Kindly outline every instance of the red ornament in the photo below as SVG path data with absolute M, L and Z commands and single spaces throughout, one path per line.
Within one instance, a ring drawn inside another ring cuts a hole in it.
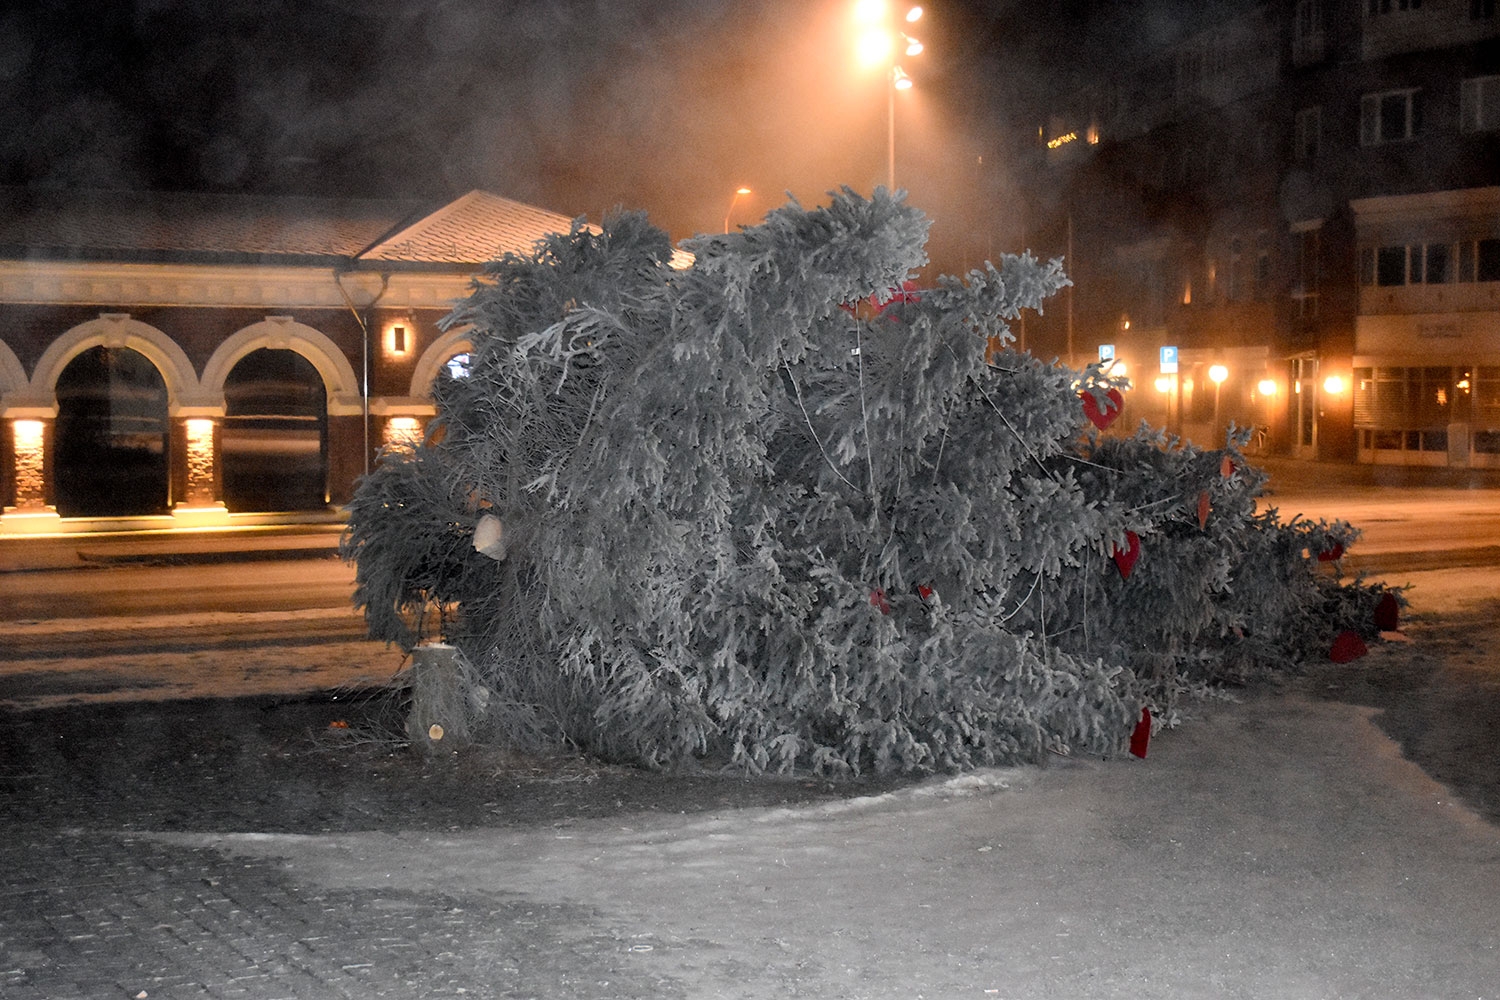
M 871 591 L 870 598 L 871 605 L 878 609 L 884 615 L 890 615 L 891 607 L 883 588 L 878 588 Z
M 1344 548 L 1342 544 L 1335 542 L 1332 546 L 1327 549 L 1320 551 L 1317 558 L 1321 562 L 1332 562 L 1341 558 L 1344 553 Z
M 1093 392 L 1085 392 L 1080 394 L 1085 415 L 1096 427 L 1102 430 L 1108 428 L 1123 411 L 1123 396 L 1118 389 L 1110 388 L 1105 392 L 1106 404 L 1103 411 Z
M 1126 546 L 1123 550 L 1117 545 L 1113 548 L 1112 557 L 1123 580 L 1128 579 L 1140 554 L 1140 541 L 1138 535 L 1132 531 L 1126 531 Z
M 1222 478 L 1229 478 L 1235 472 L 1236 466 L 1227 454 L 1221 459 L 1220 468 L 1220 473 Z
M 1378 630 L 1385 632 L 1393 632 L 1399 630 L 1399 603 L 1394 593 L 1386 592 L 1374 608 L 1374 622 Z
M 1200 530 L 1205 529 L 1207 520 L 1211 511 L 1211 502 L 1209 494 L 1206 490 L 1199 494 L 1197 509 L 1197 513 Z
M 1362 638 L 1352 630 L 1345 630 L 1336 637 L 1330 650 L 1329 659 L 1336 663 L 1348 663 L 1367 654 L 1368 649 Z
M 933 596 L 934 592 L 933 588 L 924 584 L 918 584 L 916 588 L 919 596 L 924 602 L 928 600 Z
M 883 312 L 891 304 L 897 302 L 919 302 L 921 298 L 915 281 L 909 279 L 904 281 L 899 289 L 895 288 L 889 290 L 885 301 L 881 302 L 879 295 L 872 293 L 869 297 L 870 304 Z
M 1152 720 L 1149 708 L 1143 707 L 1140 719 L 1135 726 L 1130 739 L 1130 754 L 1142 759 L 1146 758 L 1152 729 Z

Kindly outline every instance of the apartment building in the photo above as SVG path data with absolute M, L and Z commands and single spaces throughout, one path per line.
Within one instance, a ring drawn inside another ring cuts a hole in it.
M 1030 181 L 1061 193 L 1035 227 L 1052 251 L 1067 254 L 1076 285 L 1064 307 L 1032 327 L 1034 346 L 1087 362 L 1107 352 L 1122 361 L 1135 386 L 1127 410 L 1204 444 L 1217 445 L 1228 422 L 1257 428 L 1251 446 L 1298 457 L 1381 463 L 1486 466 L 1500 464 L 1500 25 L 1492 0 L 1283 0 L 1242 6 L 1235 15 L 1184 33 L 1143 61 L 1108 68 L 1041 129 Z

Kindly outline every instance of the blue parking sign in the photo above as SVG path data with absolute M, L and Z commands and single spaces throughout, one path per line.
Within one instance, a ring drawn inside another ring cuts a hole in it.
M 1176 374 L 1178 370 L 1178 346 L 1161 346 L 1160 351 L 1160 370 L 1162 374 Z

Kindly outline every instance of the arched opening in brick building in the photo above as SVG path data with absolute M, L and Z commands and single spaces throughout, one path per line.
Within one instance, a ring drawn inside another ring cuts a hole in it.
M 55 430 L 54 495 L 57 512 L 64 517 L 108 517 L 164 513 L 168 506 L 168 395 L 162 375 L 148 358 L 132 349 L 95 346 L 78 355 L 59 374 L 56 386 L 58 413 Z
M 265 512 L 315 509 L 327 506 L 328 448 L 327 390 L 313 363 L 293 350 L 267 349 L 254 350 L 239 361 L 227 375 L 224 386 L 226 413 L 222 426 L 220 448 L 224 505 L 232 512 Z

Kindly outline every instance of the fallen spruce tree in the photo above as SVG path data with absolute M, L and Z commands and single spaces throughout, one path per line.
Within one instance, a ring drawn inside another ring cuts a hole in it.
M 531 253 L 494 262 L 446 322 L 471 327 L 468 375 L 441 379 L 434 392 L 439 414 L 418 446 L 387 450 L 352 502 L 343 553 L 358 566 L 356 598 L 373 635 L 409 648 L 438 637 L 462 651 L 468 732 L 530 750 L 572 746 L 606 758 L 659 768 L 696 761 L 760 771 L 919 772 L 1034 759 L 1046 751 L 1116 753 L 1147 707 L 1168 715 L 1184 691 L 1326 655 L 1333 636 L 1350 629 L 1369 637 L 1381 589 L 1320 573 L 1319 555 L 1348 547 L 1357 535 L 1346 523 L 1288 523 L 1254 509 L 1266 478 L 1242 458 L 1232 429 L 1223 450 L 1199 450 L 1144 426 L 1128 438 L 1098 432 L 1121 412 L 1123 384 L 1093 367 L 1078 372 L 1013 350 L 1009 323 L 1068 283 L 1060 264 L 1020 255 L 915 292 L 907 280 L 925 261 L 926 217 L 882 190 L 867 200 L 846 189 L 814 210 L 792 203 L 738 233 L 691 240 L 692 266 L 674 270 L 668 238 L 634 213 L 547 238 Z

